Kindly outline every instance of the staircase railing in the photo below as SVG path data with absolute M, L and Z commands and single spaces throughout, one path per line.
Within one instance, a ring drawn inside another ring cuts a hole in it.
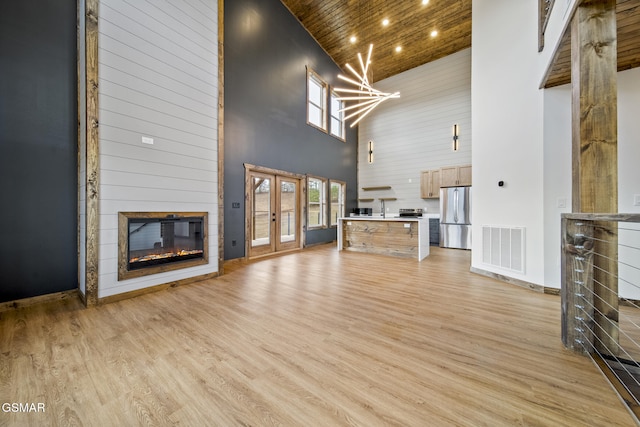
M 562 214 L 562 341 L 566 348 L 589 356 L 610 381 L 640 425 L 640 219 L 640 214 L 573 214 Z

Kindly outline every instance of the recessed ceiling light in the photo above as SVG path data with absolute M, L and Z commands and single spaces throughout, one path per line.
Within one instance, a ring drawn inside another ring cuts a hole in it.
M 429 0 L 422 0 L 422 5 L 427 5 L 429 2 Z
M 383 26 L 387 26 L 389 23 L 389 19 L 385 18 L 384 20 L 383 18 L 382 24 Z
M 357 40 L 356 36 L 351 36 L 350 38 L 350 42 L 353 43 L 355 43 Z
M 436 37 L 438 35 L 438 31 L 436 30 L 434 30 L 430 33 L 431 37 Z
M 402 47 L 400 46 L 396 46 L 395 50 L 396 52 L 400 52 L 402 51 Z

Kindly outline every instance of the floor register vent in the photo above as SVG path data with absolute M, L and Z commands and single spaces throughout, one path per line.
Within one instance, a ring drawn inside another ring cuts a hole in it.
M 483 263 L 493 266 L 525 274 L 525 269 L 525 227 L 507 227 L 486 225 L 482 227 L 483 241 Z

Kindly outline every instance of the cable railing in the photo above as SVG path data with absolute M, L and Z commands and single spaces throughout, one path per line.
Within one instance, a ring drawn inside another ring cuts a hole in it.
M 589 356 L 603 372 L 635 418 L 636 423 L 640 426 L 640 214 L 562 214 L 562 340 L 566 348 Z

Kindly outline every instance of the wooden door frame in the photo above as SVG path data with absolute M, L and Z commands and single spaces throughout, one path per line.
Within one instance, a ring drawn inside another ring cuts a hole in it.
M 298 222 L 298 232 L 300 236 L 299 247 L 289 250 L 300 250 L 306 245 L 306 237 L 305 233 L 306 227 L 306 194 L 307 190 L 306 175 L 245 163 L 244 165 L 245 169 L 245 259 L 249 260 L 263 256 L 268 256 L 273 254 L 286 252 L 286 250 L 271 253 L 254 257 L 250 257 L 251 245 L 251 216 L 252 218 L 251 205 L 252 195 L 251 174 L 256 173 L 280 176 L 286 178 L 299 180 L 300 186 L 298 201 L 298 210 L 300 218 Z

